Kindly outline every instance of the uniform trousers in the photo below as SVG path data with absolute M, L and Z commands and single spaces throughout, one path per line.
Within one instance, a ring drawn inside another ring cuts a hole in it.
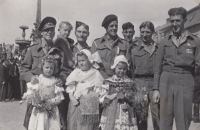
M 183 73 L 165 72 L 165 71 L 161 74 L 159 87 L 160 95 L 160 130 L 172 130 L 173 124 L 173 120 L 175 117 L 176 129 L 179 130 L 188 130 L 192 119 L 192 106 L 193 102 L 194 86 L 194 79 L 191 73 Z
M 135 81 L 136 82 L 140 85 L 140 87 L 144 88 L 146 90 L 146 94 L 148 95 L 150 103 L 149 103 L 151 111 L 152 118 L 152 122 L 153 124 L 154 130 L 159 130 L 159 104 L 154 104 L 156 103 L 151 102 L 152 92 L 153 82 L 153 78 L 136 78 Z M 147 130 L 148 124 L 147 125 L 147 120 L 140 121 L 139 117 L 137 117 L 137 120 L 138 130 Z M 148 112 L 148 109 L 147 110 Z

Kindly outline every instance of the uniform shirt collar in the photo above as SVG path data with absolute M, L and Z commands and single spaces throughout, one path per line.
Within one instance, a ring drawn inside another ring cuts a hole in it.
M 36 44 L 38 44 L 37 50 L 38 52 L 45 47 L 46 44 L 47 46 L 46 40 L 45 42 L 42 38 L 42 40 L 37 42 Z M 50 45 L 52 48 L 53 43 L 52 41 L 52 44 Z
M 157 46 L 157 44 L 153 41 L 152 40 L 151 47 L 152 45 L 152 50 L 149 50 L 147 45 L 145 45 L 141 40 L 137 41 L 139 42 L 138 49 L 138 51 L 142 49 L 143 47 L 144 49 L 144 50 L 148 52 L 148 54 L 149 52 L 151 56 L 155 51 Z

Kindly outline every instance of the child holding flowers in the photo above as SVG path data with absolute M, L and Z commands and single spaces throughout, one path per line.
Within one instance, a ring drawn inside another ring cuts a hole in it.
M 136 121 L 134 107 L 140 104 L 144 99 L 144 97 L 138 95 L 139 86 L 132 80 L 126 76 L 126 73 L 128 69 L 128 62 L 124 55 L 115 56 L 114 63 L 111 67 L 111 69 L 113 69 L 115 74 L 111 77 L 107 78 L 102 86 L 101 95 L 101 104 L 103 108 L 103 112 L 102 112 L 100 124 L 101 130 L 137 130 L 137 123 Z
M 40 74 L 38 78 L 39 83 L 34 85 L 30 84 L 32 83 L 27 83 L 28 91 L 24 94 L 23 98 L 26 98 L 28 102 L 31 102 L 34 107 L 33 108 L 30 119 L 29 123 L 28 130 L 59 130 L 61 129 L 59 111 L 57 107 L 58 103 L 59 105 L 64 98 L 64 97 L 61 92 L 65 90 L 64 89 L 55 85 L 58 79 L 53 76 L 53 75 L 57 70 L 57 63 L 54 57 L 50 55 L 48 55 L 42 59 L 41 67 L 43 74 Z

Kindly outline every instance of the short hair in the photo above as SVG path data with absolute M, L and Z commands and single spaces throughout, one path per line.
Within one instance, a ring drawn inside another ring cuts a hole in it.
M 153 23 L 149 21 L 146 21 L 142 23 L 139 28 L 140 28 L 141 31 L 141 28 L 146 27 L 147 27 L 153 32 L 155 32 L 154 24 Z
M 59 25 L 59 29 L 61 29 L 62 25 L 65 24 L 70 27 L 70 30 L 73 30 L 73 26 L 71 25 L 72 24 L 66 21 L 62 21 Z
M 171 8 L 168 12 L 168 14 L 169 16 L 182 15 L 183 19 L 185 19 L 187 15 L 187 10 L 186 9 L 182 7 L 177 7 L 179 8 Z
M 134 31 L 134 25 L 130 22 L 126 22 L 128 23 L 124 23 L 122 26 L 123 31 L 129 29 L 127 28 L 132 28 Z

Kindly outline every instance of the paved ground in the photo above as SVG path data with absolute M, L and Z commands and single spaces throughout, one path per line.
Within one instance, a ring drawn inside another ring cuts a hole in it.
M 0 102 L 0 130 L 25 130 L 25 128 L 23 126 L 23 121 L 26 109 L 26 102 L 25 102 L 21 105 L 19 105 L 19 101 L 15 101 L 13 102 Z M 198 124 L 191 123 L 190 130 L 200 130 L 200 123 Z M 149 119 L 149 129 L 147 130 L 153 130 L 153 128 L 151 122 L 150 116 Z M 172 130 L 176 130 L 175 128 Z

